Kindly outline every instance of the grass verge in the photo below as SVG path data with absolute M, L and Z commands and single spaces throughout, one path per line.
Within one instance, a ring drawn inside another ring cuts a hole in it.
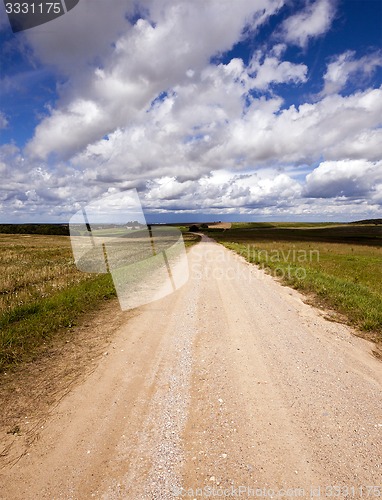
M 101 275 L 89 280 L 78 283 L 49 297 L 16 307 L 7 313 L 3 314 L 0 320 L 0 371 L 6 368 L 24 361 L 31 360 L 39 351 L 41 346 L 48 342 L 57 332 L 74 326 L 81 315 L 96 308 L 100 302 L 115 296 L 114 286 L 110 275 Z
M 0 234 L 0 372 L 24 361 L 34 359 L 55 335 L 73 327 L 83 313 L 96 309 L 100 302 L 115 295 L 113 283 L 109 275 L 97 275 L 80 272 L 75 266 L 69 236 Z

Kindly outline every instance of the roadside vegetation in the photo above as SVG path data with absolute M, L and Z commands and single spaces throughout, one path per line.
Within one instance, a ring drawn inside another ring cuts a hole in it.
M 307 293 L 315 303 L 333 309 L 350 323 L 359 329 L 361 336 L 374 341 L 382 348 L 382 226 L 373 224 L 366 225 L 354 224 L 298 224 L 294 225 L 290 223 L 254 224 L 234 224 L 231 229 L 224 231 L 206 231 L 209 235 L 228 248 L 240 254 L 250 262 L 259 265 L 286 284 Z
M 33 358 L 37 353 L 40 346 L 49 341 L 57 331 L 63 331 L 74 326 L 80 315 L 97 307 L 101 301 L 116 295 L 110 275 L 101 275 L 89 274 L 78 271 L 74 263 L 69 238 L 64 236 L 12 235 L 0 234 L 0 371 L 7 367 Z

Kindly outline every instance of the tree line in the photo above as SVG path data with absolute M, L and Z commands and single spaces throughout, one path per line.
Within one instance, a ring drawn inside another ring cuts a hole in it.
M 69 236 L 69 224 L 0 224 L 0 233 L 5 234 L 22 234 L 35 235 L 56 235 Z

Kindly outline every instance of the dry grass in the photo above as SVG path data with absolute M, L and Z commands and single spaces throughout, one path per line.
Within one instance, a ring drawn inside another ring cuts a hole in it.
M 25 360 L 33 359 L 42 347 L 58 330 L 71 328 L 82 314 L 97 307 L 100 301 L 116 295 L 110 275 L 99 275 L 80 272 L 75 266 L 69 237 L 64 236 L 22 235 L 8 235 L 0 234 L 0 371 L 4 369 Z
M 69 238 L 64 236 L 48 236 L 0 235 L 0 315 L 19 307 L 52 295 L 58 291 L 66 289 L 82 281 L 87 280 L 93 276 L 78 271 L 74 263 Z

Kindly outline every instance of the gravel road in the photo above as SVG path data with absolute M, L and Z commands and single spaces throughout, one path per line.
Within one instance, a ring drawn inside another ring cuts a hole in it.
M 382 495 L 382 363 L 373 357 L 371 344 L 354 336 L 348 327 L 327 320 L 322 312 L 304 303 L 299 293 L 286 287 L 223 247 L 205 238 L 189 251 L 190 281 L 174 294 L 144 307 L 118 330 L 95 370 L 69 393 L 52 412 L 38 439 L 16 464 L 0 470 L 0 498 L 8 500 L 27 499 L 151 499 L 240 497 L 245 498 L 376 498 Z

